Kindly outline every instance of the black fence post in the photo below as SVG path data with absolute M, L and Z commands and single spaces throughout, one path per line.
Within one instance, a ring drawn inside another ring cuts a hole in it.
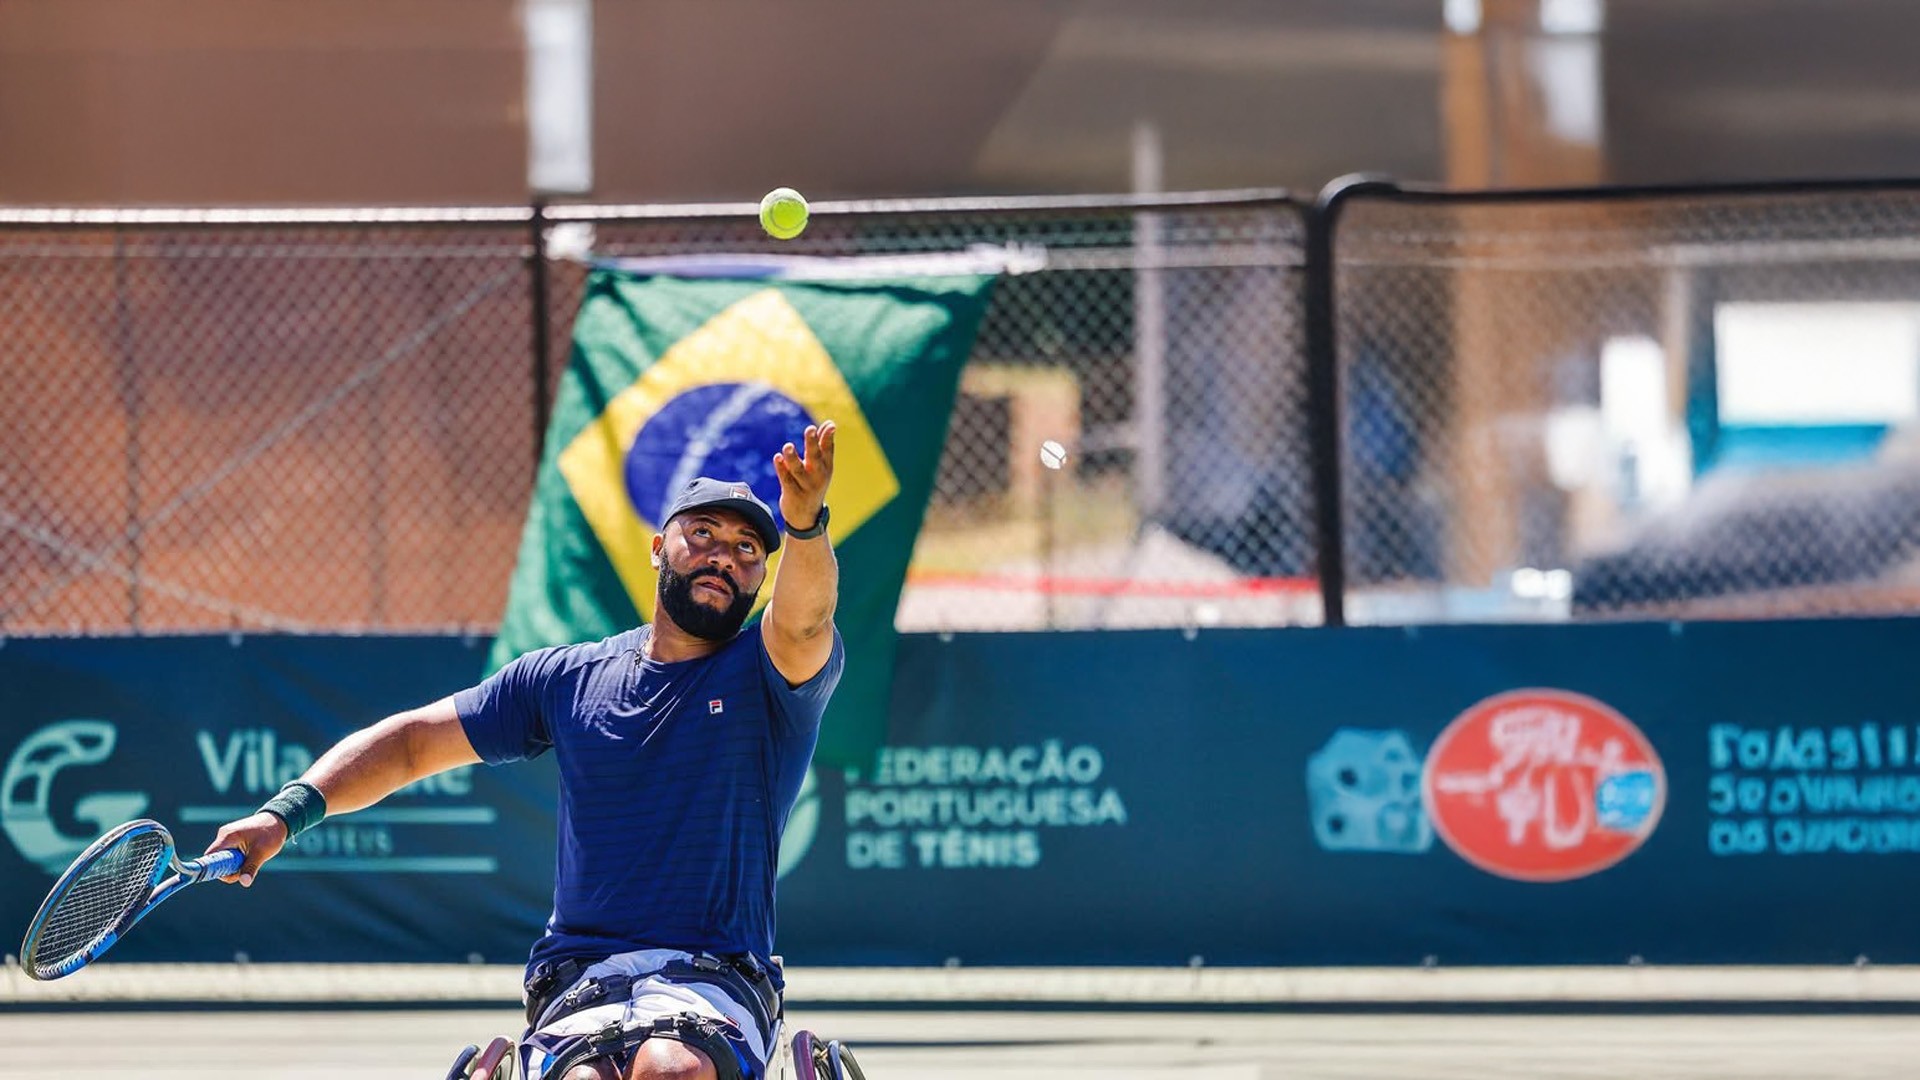
M 1318 576 L 1323 607 L 1323 625 L 1337 627 L 1346 625 L 1345 601 L 1346 585 L 1340 392 L 1336 325 L 1334 232 L 1343 202 L 1357 193 L 1397 191 L 1397 184 L 1385 177 L 1358 174 L 1338 178 L 1326 186 L 1305 214 L 1305 251 L 1304 314 L 1307 367 L 1307 399 L 1310 458 L 1315 505 Z
M 539 483 L 538 469 L 542 459 L 546 425 L 551 406 L 550 397 L 551 374 L 549 303 L 549 284 L 546 251 L 547 219 L 545 201 L 537 198 L 530 203 L 530 319 L 532 338 L 532 405 L 534 482 Z

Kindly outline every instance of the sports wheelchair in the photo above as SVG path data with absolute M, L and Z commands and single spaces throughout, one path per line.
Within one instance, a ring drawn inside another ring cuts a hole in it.
M 783 1022 L 776 1021 L 773 1042 L 775 1048 L 764 1080 L 867 1080 L 850 1049 L 837 1040 L 824 1039 L 805 1029 L 796 1029 L 786 1038 Z M 446 1080 L 550 1080 L 544 1077 L 520 1077 L 517 1043 L 504 1037 L 495 1037 L 484 1048 L 470 1044 L 462 1050 L 447 1073 Z

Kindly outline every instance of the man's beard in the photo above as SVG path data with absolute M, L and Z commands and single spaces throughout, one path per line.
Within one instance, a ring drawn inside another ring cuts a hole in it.
M 743 594 L 730 576 L 719 570 L 699 569 L 685 575 L 676 572 L 663 561 L 660 571 L 660 604 L 675 625 L 694 637 L 713 642 L 725 642 L 737 634 L 753 608 L 757 594 Z M 712 577 L 733 591 L 733 600 L 725 609 L 714 609 L 696 600 L 692 593 L 699 580 Z

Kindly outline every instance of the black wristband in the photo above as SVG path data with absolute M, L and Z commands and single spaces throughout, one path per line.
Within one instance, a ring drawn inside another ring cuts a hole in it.
M 823 505 L 815 522 L 806 529 L 795 529 L 789 521 L 786 534 L 789 538 L 802 540 L 815 538 L 825 533 L 830 517 L 829 508 Z
M 324 795 L 312 784 L 297 780 L 288 783 L 262 806 L 261 810 L 281 820 L 286 827 L 289 841 L 322 821 L 327 813 Z

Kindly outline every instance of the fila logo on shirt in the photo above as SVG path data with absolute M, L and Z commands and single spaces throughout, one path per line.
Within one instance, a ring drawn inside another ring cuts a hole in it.
M 723 699 L 713 699 L 708 702 L 709 715 L 715 715 L 722 714 L 724 710 L 724 704 Z

